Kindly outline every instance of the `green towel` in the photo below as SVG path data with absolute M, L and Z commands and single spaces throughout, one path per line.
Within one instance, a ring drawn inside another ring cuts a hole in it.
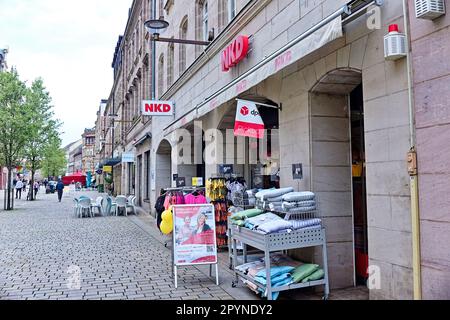
M 245 221 L 243 220 L 233 220 L 232 223 L 234 225 L 236 225 L 240 227 L 244 227 L 245 225 Z
M 304 279 L 302 280 L 302 284 L 303 283 L 320 280 L 324 278 L 325 275 L 324 270 L 320 269 L 318 270 Z
M 231 216 L 231 219 L 234 220 L 244 220 L 247 218 L 251 218 L 263 214 L 261 213 L 265 212 L 259 209 L 249 209 L 251 210 L 247 210 L 239 212 Z
M 292 274 L 293 282 L 296 283 L 302 282 L 301 281 L 314 273 L 319 269 L 319 265 L 313 264 L 304 264 L 295 269 Z

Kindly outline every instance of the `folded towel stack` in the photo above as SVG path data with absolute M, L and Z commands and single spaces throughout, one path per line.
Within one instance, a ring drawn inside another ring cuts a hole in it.
M 273 211 L 282 211 L 283 197 L 285 195 L 293 192 L 295 190 L 291 187 L 287 188 L 275 189 L 270 189 L 259 191 L 261 192 L 256 193 L 256 197 L 258 201 L 263 202 L 265 206 L 265 209 Z
M 310 212 L 316 210 L 317 206 L 316 205 L 316 198 L 314 193 L 310 192 L 292 192 L 282 196 L 282 210 L 286 212 L 293 213 L 299 213 Z

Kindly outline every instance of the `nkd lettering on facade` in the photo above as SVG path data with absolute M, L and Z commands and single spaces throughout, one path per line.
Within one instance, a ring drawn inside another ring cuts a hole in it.
M 142 104 L 142 115 L 147 116 L 173 116 L 174 114 L 174 103 L 170 101 L 143 101 Z

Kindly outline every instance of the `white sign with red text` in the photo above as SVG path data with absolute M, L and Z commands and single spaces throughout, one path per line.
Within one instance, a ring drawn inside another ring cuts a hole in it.
M 142 104 L 142 115 L 147 116 L 173 116 L 174 114 L 175 109 L 174 107 L 174 103 L 170 101 L 143 101 Z
M 265 127 L 261 116 L 258 110 L 256 103 L 254 102 L 243 100 L 238 100 L 237 111 L 236 116 L 235 127 L 234 132 L 235 136 L 242 136 L 255 138 L 260 139 L 264 139 L 264 131 Z

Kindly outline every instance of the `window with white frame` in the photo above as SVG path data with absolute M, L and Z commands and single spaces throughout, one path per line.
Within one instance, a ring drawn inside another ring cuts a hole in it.
M 158 95 L 160 98 L 164 91 L 164 56 L 165 55 L 161 54 L 159 59 L 158 66 Z
M 173 84 L 174 72 L 174 44 L 172 43 L 171 42 L 168 46 L 167 68 L 167 88 L 168 88 Z
M 208 41 L 208 4 L 206 1 L 203 3 L 202 12 L 202 17 L 203 35 L 203 39 L 204 41 Z
M 184 44 L 180 44 L 179 47 L 179 74 L 181 75 L 186 69 L 186 45 Z M 188 25 L 188 20 L 187 16 L 185 16 L 180 26 L 180 38 L 184 40 L 187 39 Z
M 236 15 L 236 0 L 228 0 L 228 22 L 229 22 L 234 19 L 234 18 Z

